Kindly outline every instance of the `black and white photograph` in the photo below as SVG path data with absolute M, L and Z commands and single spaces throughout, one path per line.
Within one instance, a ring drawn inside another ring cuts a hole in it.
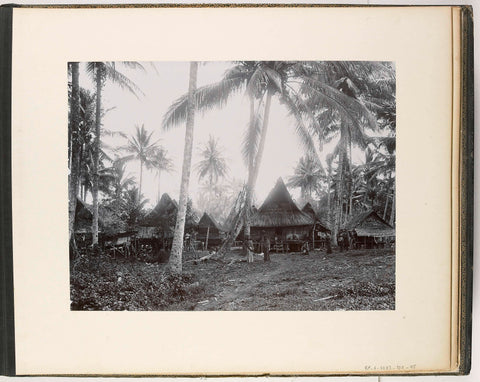
M 68 159 L 68 198 L 70 275 L 70 310 L 81 311 L 284 311 L 395 310 L 396 151 L 396 71 L 394 62 L 372 61 L 231 61 L 153 62 L 109 61 L 105 62 L 68 62 Z

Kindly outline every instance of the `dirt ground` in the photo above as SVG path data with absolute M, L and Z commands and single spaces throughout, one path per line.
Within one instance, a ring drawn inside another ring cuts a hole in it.
M 369 310 L 395 309 L 395 258 L 393 250 L 354 250 L 329 254 L 318 251 L 305 255 L 299 253 L 291 254 L 271 254 L 271 261 L 265 263 L 262 256 L 255 256 L 255 263 L 236 262 L 230 265 L 217 262 L 207 262 L 196 265 L 190 262 L 185 264 L 184 271 L 196 273 L 205 285 L 205 299 L 196 303 L 194 310 Z M 241 258 L 239 254 L 233 253 L 231 257 Z
M 157 263 L 153 264 L 123 259 L 112 259 L 106 256 L 75 265 L 71 269 L 71 309 L 76 310 L 235 310 L 251 311 L 274 310 L 286 311 L 301 310 L 395 310 L 395 256 L 393 248 L 370 250 L 354 250 L 329 254 L 317 250 L 305 255 L 299 253 L 281 254 L 271 254 L 271 261 L 265 263 L 262 256 L 256 255 L 254 263 L 238 262 L 242 257 L 239 251 L 233 251 L 221 260 L 210 260 L 195 264 L 193 254 L 185 255 L 184 276 L 172 279 L 165 271 L 167 265 Z M 197 258 L 204 255 L 196 253 Z

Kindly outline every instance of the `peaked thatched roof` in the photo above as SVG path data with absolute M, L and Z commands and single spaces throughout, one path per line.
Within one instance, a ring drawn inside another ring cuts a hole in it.
M 199 228 L 204 228 L 206 229 L 208 227 L 216 229 L 219 231 L 223 231 L 224 230 L 220 224 L 212 217 L 206 212 L 205 211 L 198 223 Z
M 301 211 L 294 202 L 283 181 L 280 177 L 262 205 L 252 217 L 251 224 L 252 227 L 277 227 L 294 226 L 313 225 L 315 219 L 307 213 Z
M 175 216 L 178 210 L 178 206 L 177 202 L 172 199 L 167 193 L 164 193 L 160 200 L 157 204 L 145 217 L 140 223 L 141 226 L 158 226 L 162 220 L 170 216 Z
M 395 236 L 395 229 L 378 215 L 375 211 L 371 210 L 362 212 L 355 215 L 345 224 L 344 229 L 349 230 L 355 230 L 358 236 L 372 236 L 376 237 Z

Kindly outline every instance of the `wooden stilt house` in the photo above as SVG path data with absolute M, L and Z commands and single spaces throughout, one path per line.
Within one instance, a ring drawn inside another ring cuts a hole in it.
M 252 217 L 251 222 L 251 237 L 254 242 L 259 242 L 264 234 L 270 238 L 274 251 L 295 251 L 299 250 L 304 242 L 310 240 L 315 220 L 313 216 L 300 210 L 293 200 L 284 183 L 280 177 L 262 205 Z
M 351 246 L 358 248 L 371 248 L 384 247 L 391 244 L 395 241 L 395 229 L 378 215 L 375 211 L 371 210 L 365 212 L 359 213 L 353 216 L 345 225 L 340 235 L 348 233 Z
M 157 204 L 145 217 L 139 224 L 137 236 L 140 240 L 147 241 L 155 239 L 161 241 L 164 248 L 170 248 L 175 227 L 175 223 L 178 210 L 178 204 L 165 192 Z

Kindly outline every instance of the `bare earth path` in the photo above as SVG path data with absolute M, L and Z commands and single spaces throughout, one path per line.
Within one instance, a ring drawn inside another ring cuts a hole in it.
M 206 298 L 196 303 L 194 310 L 328 310 L 351 309 L 394 309 L 395 257 L 392 250 L 361 250 L 329 254 L 316 251 L 309 255 L 295 254 L 272 254 L 270 263 L 264 263 L 262 257 L 256 257 L 256 261 L 251 264 L 242 262 L 229 265 L 217 262 L 203 263 L 198 265 L 188 264 L 184 270 L 197 274 L 206 290 Z

